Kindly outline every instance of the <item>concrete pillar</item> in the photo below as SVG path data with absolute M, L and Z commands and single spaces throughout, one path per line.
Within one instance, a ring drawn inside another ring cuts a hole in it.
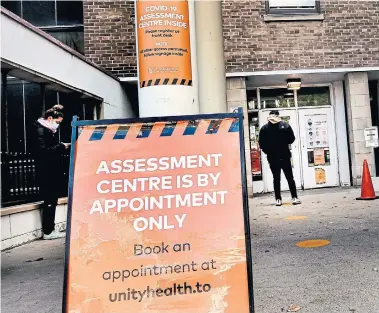
M 247 98 L 246 85 L 245 78 L 241 77 L 226 78 L 227 102 L 228 112 L 231 112 L 232 107 L 242 107 L 244 116 L 244 136 L 245 148 L 246 168 L 248 191 L 249 195 L 253 195 L 253 188 L 251 168 L 250 140 L 249 135 L 248 107 L 247 102 Z
M 222 21 L 222 9 L 220 0 L 202 0 L 200 1 L 195 1 L 196 38 L 198 75 L 199 101 L 201 113 L 223 113 L 227 111 L 226 96 L 226 83 Z
M 193 35 L 195 31 L 191 26 L 194 22 L 194 6 L 193 1 L 172 1 L 168 2 L 163 0 L 151 2 L 135 0 L 136 20 L 136 38 L 139 87 L 139 117 L 181 115 L 199 114 L 199 106 L 197 98 L 196 81 L 196 62 L 196 43 Z M 174 20 L 160 17 L 165 13 L 175 13 L 181 17 Z M 157 14 L 155 18 L 151 19 L 151 13 Z
M 376 148 L 374 154 L 376 168 L 376 172 L 375 175 L 377 175 L 378 176 L 373 178 L 373 183 L 375 190 L 379 191 L 379 162 L 377 161 L 379 156 L 379 148 Z M 376 105 L 379 110 L 379 79 L 377 82 L 377 103 L 373 105 Z M 372 175 L 374 175 L 375 174 L 373 172 Z M 379 116 L 378 117 L 379 119 Z
M 343 81 L 332 82 L 332 87 L 334 99 L 335 109 L 336 132 L 336 136 L 338 144 L 337 147 L 339 163 L 339 174 L 340 182 L 341 186 L 351 186 L 350 168 L 349 159 L 350 158 L 346 157 L 348 153 L 348 142 L 347 137 L 345 103 L 343 85 Z
M 372 148 L 366 148 L 364 136 L 364 129 L 372 126 L 369 91 L 368 80 L 368 76 L 367 72 L 346 73 L 345 79 L 346 101 L 348 121 L 349 139 L 352 168 L 353 185 L 361 185 L 362 177 L 363 161 L 366 159 L 369 165 L 371 174 L 373 175 L 374 166 L 374 157 Z

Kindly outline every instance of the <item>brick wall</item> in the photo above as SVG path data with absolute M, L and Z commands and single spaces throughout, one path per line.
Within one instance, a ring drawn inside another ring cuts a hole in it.
M 379 66 L 379 1 L 369 0 L 350 1 L 344 0 L 321 0 L 321 10 L 325 17 L 323 21 L 272 22 L 268 23 L 264 21 L 265 9 L 265 0 L 242 1 L 224 0 L 223 5 L 225 55 L 227 72 L 279 70 L 292 69 Z
M 379 66 L 379 0 L 321 0 L 321 10 L 325 17 L 324 21 L 282 22 L 274 22 L 268 23 L 264 21 L 265 9 L 264 0 L 223 0 L 224 35 L 226 66 L 228 72 L 278 70 L 293 69 Z M 117 1 L 84 1 L 85 51 L 86 56 L 96 63 L 112 72 L 117 76 L 136 76 L 136 62 L 134 24 L 134 1 Z
M 136 76 L 137 69 L 136 60 L 134 22 L 134 1 L 123 1 L 117 0 L 115 1 L 84 1 L 84 28 L 85 56 L 97 64 L 110 71 L 117 76 Z

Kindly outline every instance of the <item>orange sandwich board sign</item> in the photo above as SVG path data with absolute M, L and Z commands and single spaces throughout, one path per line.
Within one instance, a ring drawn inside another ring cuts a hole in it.
M 63 313 L 156 313 L 160 312 L 191 313 L 223 312 L 228 313 L 253 313 L 252 268 L 244 153 L 243 118 L 241 113 L 119 120 L 81 121 L 73 120 L 69 191 L 69 208 L 67 229 Z

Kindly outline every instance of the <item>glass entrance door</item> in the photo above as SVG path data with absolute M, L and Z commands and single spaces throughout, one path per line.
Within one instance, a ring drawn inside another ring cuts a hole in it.
M 322 87 L 305 87 L 292 93 L 283 88 L 271 89 L 259 89 L 260 100 L 259 107 L 259 126 L 261 127 L 267 123 L 267 118 L 271 110 L 275 109 L 279 111 L 281 116 L 284 121 L 289 123 L 293 129 L 296 139 L 294 143 L 291 147 L 293 171 L 297 188 L 315 188 L 335 186 L 339 185 L 338 161 L 336 144 L 334 116 L 329 87 L 324 86 Z M 264 192 L 273 192 L 273 177 L 267 159 L 266 155 L 262 152 L 262 168 L 264 187 Z M 281 187 L 282 190 L 288 190 L 288 184 L 282 172 Z
M 314 188 L 338 186 L 338 169 L 335 140 L 334 135 L 335 133 L 331 107 L 327 108 L 299 109 L 299 126 L 301 142 L 302 167 L 303 175 L 303 182 L 304 188 Z

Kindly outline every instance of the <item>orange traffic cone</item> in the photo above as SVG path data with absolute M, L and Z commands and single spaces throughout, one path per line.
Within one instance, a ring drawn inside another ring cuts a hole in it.
M 370 172 L 368 165 L 367 160 L 364 160 L 363 169 L 362 182 L 361 193 L 361 197 L 357 198 L 357 200 L 374 200 L 379 198 L 375 193 L 372 182 Z

